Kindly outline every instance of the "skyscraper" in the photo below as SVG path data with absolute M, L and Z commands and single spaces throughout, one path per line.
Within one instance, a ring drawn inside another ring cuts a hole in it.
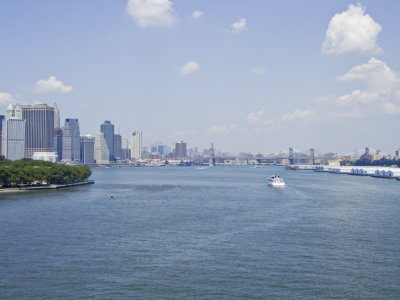
M 100 131 L 104 134 L 104 138 L 108 147 L 109 155 L 109 161 L 115 161 L 114 148 L 114 126 L 111 122 L 106 120 L 100 127 Z
M 14 107 L 9 106 L 12 110 L 7 110 L 7 115 L 13 115 L 20 119 L 26 120 L 25 140 L 26 152 L 26 157 L 32 158 L 34 152 L 50 152 L 54 151 L 54 108 L 44 104 L 32 105 L 17 105 Z
M 2 122 L 5 118 L 5 116 L 4 115 L 0 115 L 0 155 L 2 152 L 1 148 L 2 150 Z
M 108 164 L 109 162 L 109 152 L 108 147 L 106 141 L 104 137 L 104 134 L 105 133 L 101 132 L 96 135 L 94 147 L 94 158 L 96 163 L 99 164 Z
M 54 128 L 60 128 L 60 113 L 57 105 L 55 102 L 54 107 Z
M 115 159 L 122 159 L 121 146 L 122 139 L 120 134 L 115 134 L 114 137 L 114 153 Z
M 62 129 L 60 128 L 55 128 L 54 131 L 54 152 L 58 153 L 57 154 L 58 159 L 61 160 L 62 158 Z
M 65 125 L 62 130 L 62 161 L 80 161 L 80 137 L 79 124 L 78 119 L 69 119 L 69 118 L 65 120 Z
M 25 157 L 25 131 L 26 121 L 24 120 L 13 117 L 2 120 L 2 155 L 4 155 L 6 159 L 15 160 L 21 159 Z
M 142 157 L 142 132 L 140 131 L 133 131 L 131 135 L 131 159 L 135 159 L 135 160 L 143 158 Z
M 81 150 L 81 159 L 80 159 L 83 164 L 93 164 L 94 162 L 94 153 L 95 137 L 92 136 L 88 134 L 84 134 L 86 135 L 81 136 L 81 140 L 80 144 Z
M 182 141 L 175 143 L 175 153 L 176 157 L 181 158 L 183 158 L 187 156 L 187 144 Z

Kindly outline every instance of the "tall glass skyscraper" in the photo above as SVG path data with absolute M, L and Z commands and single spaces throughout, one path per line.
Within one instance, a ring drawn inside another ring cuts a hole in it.
M 104 138 L 106 142 L 108 148 L 109 154 L 109 160 L 110 162 L 115 161 L 114 148 L 114 126 L 111 122 L 106 120 L 102 125 L 101 123 L 100 130 L 103 134 L 104 132 Z
M 69 118 L 65 120 L 65 125 L 62 130 L 62 161 L 80 161 L 80 135 L 79 124 L 78 119 L 69 119 Z

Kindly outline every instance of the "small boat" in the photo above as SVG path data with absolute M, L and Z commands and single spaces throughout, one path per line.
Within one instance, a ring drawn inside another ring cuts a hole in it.
M 298 170 L 297 166 L 286 166 L 286 168 L 284 169 L 289 170 Z
M 278 176 L 274 175 L 272 175 L 272 176 L 268 178 L 268 184 L 272 186 L 285 186 L 285 182 L 284 179 Z
M 207 167 L 197 167 L 196 170 L 202 170 L 207 169 Z
M 262 166 L 258 165 L 254 165 L 253 168 L 262 168 Z

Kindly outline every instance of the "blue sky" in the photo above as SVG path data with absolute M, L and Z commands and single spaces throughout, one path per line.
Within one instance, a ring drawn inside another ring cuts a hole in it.
M 187 141 L 189 147 L 207 148 L 212 141 L 219 150 L 270 153 L 284 151 L 290 146 L 300 149 L 314 148 L 324 152 L 349 153 L 366 145 L 392 154 L 400 145 L 394 133 L 400 124 L 400 38 L 400 1 L 274 1 L 252 0 L 189 1 L 185 0 L 63 1 L 6 1 L 0 1 L 0 112 L 4 112 L 9 102 L 29 103 L 42 102 L 59 105 L 62 118 L 79 118 L 81 131 L 95 134 L 104 120 L 111 120 L 125 138 L 134 130 L 143 130 L 145 145 L 160 141 L 168 144 L 181 140 Z

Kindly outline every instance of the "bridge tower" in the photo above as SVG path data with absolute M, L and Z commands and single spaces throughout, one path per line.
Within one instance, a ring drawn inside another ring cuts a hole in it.
M 213 143 L 211 143 L 211 148 L 209 150 L 209 165 L 211 166 L 215 166 L 215 161 L 216 163 L 215 156 L 215 152 Z
M 293 165 L 294 163 L 294 153 L 293 148 L 289 148 L 289 164 Z
M 310 162 L 313 164 L 311 165 L 315 165 L 315 149 L 311 148 L 313 149 L 310 149 Z

